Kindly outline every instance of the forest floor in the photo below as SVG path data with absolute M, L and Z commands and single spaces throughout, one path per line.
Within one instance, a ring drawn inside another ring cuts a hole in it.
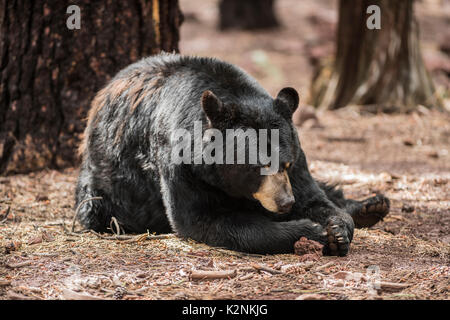
M 359 199 L 381 192 L 391 199 L 391 211 L 384 221 L 369 229 L 356 230 L 350 253 L 345 257 L 317 257 L 307 261 L 294 254 L 259 256 L 218 249 L 170 235 L 162 238 L 132 235 L 125 239 L 113 239 L 108 235 L 72 232 L 73 198 L 78 169 L 49 170 L 23 175 L 0 177 L 0 299 L 339 299 L 450 299 L 450 115 L 421 108 L 416 112 L 406 115 L 371 114 L 354 106 L 334 112 L 324 111 L 315 113 L 320 123 L 308 119 L 299 130 L 301 142 L 314 177 L 341 185 L 347 197 Z M 308 86 L 318 60 L 332 54 L 336 20 L 336 1 L 313 1 L 279 0 L 277 8 L 283 27 L 275 31 L 251 33 L 233 31 L 222 33 L 215 30 L 216 1 L 181 0 L 181 7 L 187 17 L 182 28 L 180 48 L 182 52 L 221 57 L 244 68 L 274 95 L 284 86 L 295 86 L 302 94 L 301 108 L 306 108 Z M 416 6 L 421 26 L 425 60 L 448 106 L 448 84 L 449 56 L 438 48 L 448 34 L 448 11 L 432 4 L 438 1 L 422 1 Z M 192 271 L 229 271 L 229 277 L 215 280 L 193 280 Z
M 362 115 L 352 107 L 335 112 L 319 113 L 321 127 L 305 124 L 300 130 L 300 138 L 314 177 L 340 184 L 347 196 L 359 199 L 381 192 L 391 199 L 391 212 L 384 220 L 370 229 L 356 230 L 350 253 L 345 257 L 318 257 L 308 262 L 293 254 L 258 256 L 214 248 L 189 240 L 182 240 L 172 235 L 163 238 L 147 239 L 146 235 L 117 240 L 93 233 L 72 233 L 73 199 L 77 170 L 50 171 L 4 177 L 0 181 L 0 299 L 260 299 L 409 299 L 448 299 L 450 291 L 450 145 L 450 116 L 435 112 L 406 115 Z M 200 270 L 230 271 L 230 278 L 213 280 L 192 280 L 191 273 Z

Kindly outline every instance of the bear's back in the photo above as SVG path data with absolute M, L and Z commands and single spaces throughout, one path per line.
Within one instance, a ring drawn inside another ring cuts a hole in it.
M 253 78 L 240 68 L 216 58 L 208 57 L 187 56 L 169 53 L 163 53 L 156 55 L 144 58 L 119 72 L 116 77 L 112 80 L 129 78 L 139 74 L 153 76 L 157 75 L 166 81 L 172 78 L 177 81 L 180 87 L 188 85 L 195 86 L 202 90 L 214 90 L 219 91 L 226 90 L 229 95 L 256 95 L 269 96 L 266 90 Z

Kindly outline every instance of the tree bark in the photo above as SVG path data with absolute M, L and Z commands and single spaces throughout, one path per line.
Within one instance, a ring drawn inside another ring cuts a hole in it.
M 75 150 L 85 126 L 84 120 L 91 100 L 97 91 L 120 69 L 142 57 L 164 51 L 178 51 L 179 29 L 182 19 L 177 0 L 95 1 L 77 1 L 81 14 L 81 29 L 70 30 L 65 23 L 70 16 L 66 11 L 70 4 L 64 1 L 24 0 L 0 0 L 0 174 L 22 173 L 45 168 L 60 168 L 76 164 L 77 158 Z
M 220 20 L 219 27 L 221 30 L 232 29 L 238 29 L 249 30 L 274 28 L 280 25 L 279 24 L 275 14 L 274 5 L 274 0 L 221 0 L 219 7 Z
M 367 105 L 387 111 L 407 111 L 418 105 L 423 105 L 429 107 L 440 105 L 440 101 L 436 98 L 435 90 L 430 77 L 424 66 L 420 49 L 418 24 L 413 14 L 413 0 L 401 0 L 397 1 L 383 0 L 340 0 L 336 57 L 333 65 L 323 68 L 313 80 L 311 95 L 313 105 L 324 108 L 335 109 L 343 107 L 349 104 Z M 378 5 L 381 10 L 381 29 L 371 29 L 367 27 L 366 22 L 370 15 L 366 13 L 367 7 L 373 4 Z

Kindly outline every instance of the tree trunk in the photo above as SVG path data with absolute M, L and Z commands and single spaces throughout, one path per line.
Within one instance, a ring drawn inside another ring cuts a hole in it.
M 169 52 L 178 50 L 179 29 L 182 19 L 177 0 L 107 1 L 76 1 L 81 13 L 80 29 L 69 30 L 66 22 L 71 15 L 67 10 L 70 3 L 64 1 L 24 0 L 0 0 L 0 174 L 21 173 L 48 167 L 59 168 L 75 164 L 77 160 L 75 149 L 85 125 L 84 121 L 92 98 L 95 94 L 117 71 L 140 58 L 164 50 Z
M 429 107 L 439 105 L 431 79 L 423 63 L 419 42 L 418 24 L 413 14 L 413 0 L 401 0 L 397 1 L 383 0 L 341 0 L 339 6 L 339 18 L 337 38 L 337 50 L 334 65 L 322 69 L 313 81 L 311 97 L 313 105 L 325 108 L 336 109 L 350 104 L 369 105 L 379 109 L 394 111 L 404 111 L 409 110 L 420 104 Z M 367 27 L 366 23 L 371 14 L 366 13 L 367 7 L 373 4 L 378 5 L 381 10 L 381 29 L 371 29 Z
M 274 0 L 221 0 L 219 5 L 220 21 L 219 27 L 221 30 L 230 29 L 242 29 L 246 30 L 276 28 L 279 24 L 276 17 L 274 9 Z

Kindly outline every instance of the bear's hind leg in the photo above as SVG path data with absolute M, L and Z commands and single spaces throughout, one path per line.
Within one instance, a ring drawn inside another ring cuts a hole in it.
M 103 197 L 93 196 L 87 196 L 76 201 L 77 218 L 84 227 L 99 232 L 107 232 L 108 222 L 111 221 L 111 215 L 106 213 L 104 209 L 104 204 L 105 202 Z
M 355 228 L 368 228 L 374 225 L 378 222 L 382 220 L 389 213 L 390 207 L 390 202 L 388 198 L 380 194 L 376 195 L 376 196 L 367 198 L 361 201 L 348 200 L 347 209 L 353 219 L 355 223 Z
M 319 185 L 333 203 L 350 214 L 354 221 L 356 228 L 368 228 L 374 225 L 385 217 L 389 213 L 390 207 L 390 202 L 388 198 L 383 195 L 379 194 L 373 197 L 370 197 L 360 201 L 349 199 L 345 199 L 342 190 L 338 189 L 334 186 L 319 182 L 318 183 Z
M 75 197 L 75 208 L 78 220 L 85 228 L 100 232 L 106 232 L 111 220 L 110 210 L 108 210 L 108 200 L 105 196 L 94 191 L 90 183 L 89 174 L 82 171 L 80 174 L 76 188 Z

